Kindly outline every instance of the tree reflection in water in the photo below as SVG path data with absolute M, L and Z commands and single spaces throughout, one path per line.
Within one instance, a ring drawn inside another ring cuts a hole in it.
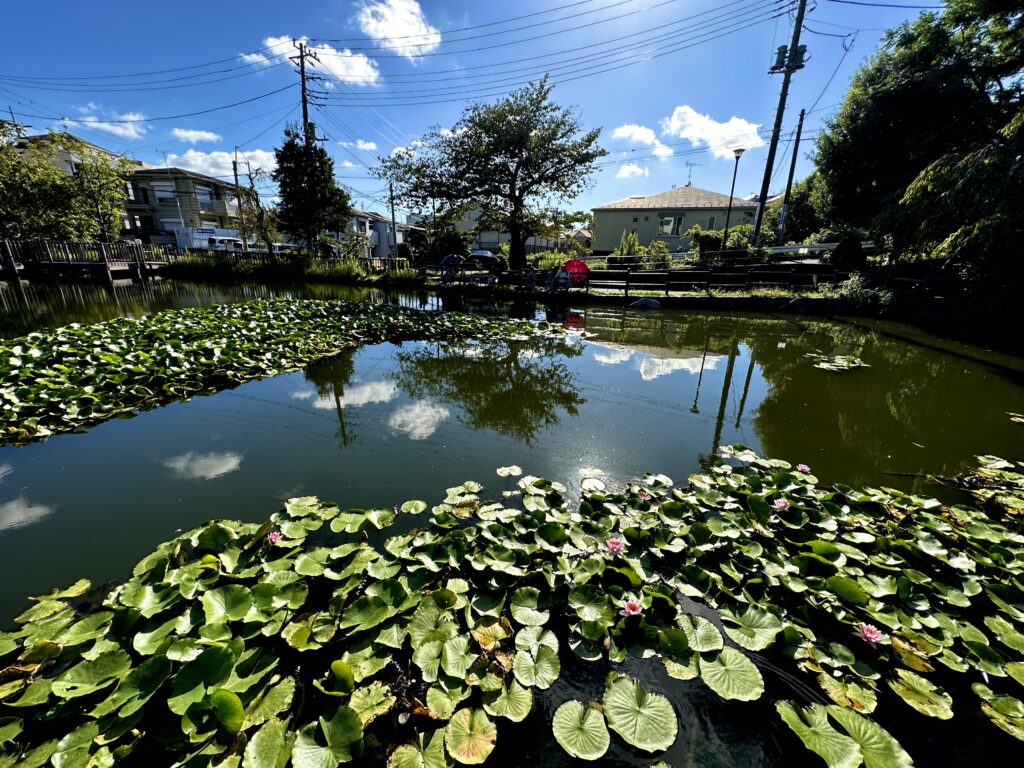
M 334 399 L 339 425 L 339 447 L 349 446 L 355 439 L 355 435 L 350 432 L 346 425 L 343 403 L 344 390 L 354 374 L 354 350 L 349 350 L 311 364 L 303 371 L 305 379 L 314 384 L 318 396 L 322 399 Z
M 575 417 L 586 400 L 580 395 L 575 375 L 561 360 L 580 355 L 583 347 L 575 340 L 556 338 L 525 342 L 437 343 L 399 350 L 396 354 L 398 369 L 391 377 L 410 396 L 417 399 L 429 398 L 461 408 L 465 424 L 475 429 L 488 429 L 530 444 L 545 427 L 558 423 L 562 413 Z

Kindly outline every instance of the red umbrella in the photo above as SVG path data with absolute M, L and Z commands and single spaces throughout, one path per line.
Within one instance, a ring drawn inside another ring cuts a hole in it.
M 568 260 L 563 266 L 569 275 L 572 284 L 586 283 L 588 279 L 589 269 L 585 262 L 578 259 Z

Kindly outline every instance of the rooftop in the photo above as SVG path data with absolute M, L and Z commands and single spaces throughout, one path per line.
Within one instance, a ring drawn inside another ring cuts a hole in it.
M 226 188 L 233 188 L 234 185 L 226 181 L 200 173 L 176 167 L 148 167 L 135 169 L 130 176 L 139 179 L 156 180 L 166 179 L 183 176 L 206 183 Z
M 592 210 L 624 209 L 628 210 L 645 209 L 664 209 L 681 208 L 685 209 L 702 208 L 723 208 L 729 206 L 730 196 L 686 185 L 651 195 L 636 195 L 596 207 Z M 754 203 L 738 198 L 732 198 L 732 205 L 736 208 L 755 208 Z

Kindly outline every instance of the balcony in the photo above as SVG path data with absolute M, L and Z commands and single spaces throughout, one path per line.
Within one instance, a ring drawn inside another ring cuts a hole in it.
M 214 201 L 208 198 L 198 197 L 199 210 L 202 212 L 212 213 L 215 212 L 215 208 Z
M 213 205 L 210 210 L 220 216 L 234 217 L 238 215 L 239 209 L 237 203 L 227 200 L 217 199 L 212 201 Z M 208 210 L 201 207 L 201 210 Z

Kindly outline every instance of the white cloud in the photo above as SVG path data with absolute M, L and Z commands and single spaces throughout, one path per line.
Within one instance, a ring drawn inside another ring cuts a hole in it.
M 60 123 L 63 128 L 81 128 L 101 131 L 121 138 L 130 139 L 142 138 L 148 130 L 147 124 L 143 122 L 147 117 L 141 112 L 131 112 L 119 113 L 113 110 L 104 109 L 101 105 L 94 102 L 73 108 L 82 116 L 78 118 L 61 120 Z
M 0 465 L 0 483 L 2 483 L 6 477 L 12 473 L 13 467 L 9 464 Z
M 398 388 L 394 383 L 382 381 L 372 382 L 349 388 L 341 399 L 341 405 L 355 407 L 377 403 L 388 403 L 398 395 Z M 322 398 L 313 404 L 315 408 L 324 409 L 334 409 L 336 405 L 333 398 Z
M 653 129 L 637 124 L 625 124 L 615 129 L 612 133 L 612 138 L 626 140 L 630 142 L 653 147 L 653 154 L 660 159 L 666 159 L 674 154 L 673 149 L 663 144 L 657 137 Z
M 289 396 L 291 399 L 302 400 L 312 400 L 317 397 L 317 393 L 315 391 L 301 390 L 291 392 Z
M 183 154 L 168 154 L 167 161 L 169 165 L 215 177 L 228 178 L 233 175 L 232 162 L 234 158 L 234 153 L 223 151 L 202 152 L 194 149 L 190 149 Z M 276 159 L 274 153 L 268 150 L 251 150 L 244 152 L 239 152 L 239 157 L 245 157 L 253 169 L 260 168 L 268 172 L 276 168 Z
M 649 169 L 632 163 L 628 163 L 619 168 L 615 178 L 628 178 L 640 176 L 646 177 L 649 176 Z
M 443 421 L 449 418 L 449 412 L 447 408 L 425 401 L 421 401 L 398 409 L 389 417 L 388 424 L 392 429 L 406 433 L 410 439 L 421 440 L 429 438 Z
M 345 168 L 353 168 L 357 166 L 352 162 L 348 160 L 345 160 L 341 162 L 341 166 Z
M 173 128 L 172 133 L 177 139 L 194 144 L 200 142 L 211 142 L 223 140 L 221 136 L 215 132 L 203 130 L 193 129 Z
M 25 527 L 41 520 L 54 512 L 56 508 L 46 505 L 32 504 L 22 497 L 0 504 L 0 531 L 10 530 Z
M 365 151 L 377 151 L 377 143 L 370 141 L 366 141 L 362 139 L 358 139 L 356 143 L 357 149 Z
M 337 49 L 328 44 L 309 45 L 307 37 L 294 38 L 295 42 L 306 43 L 308 51 L 316 56 L 318 61 L 311 64 L 315 69 L 340 81 L 357 85 L 375 84 L 379 79 L 380 75 L 376 62 L 362 53 L 354 53 L 348 49 Z M 283 62 L 294 53 L 293 38 L 286 36 L 266 37 L 263 42 L 264 46 L 272 50 L 273 61 Z
M 685 371 L 691 374 L 698 374 L 701 369 L 702 358 L 704 361 L 703 370 L 714 370 L 719 362 L 723 359 L 722 356 L 713 356 L 686 358 L 659 358 L 651 356 L 645 356 L 637 362 L 635 367 L 640 373 L 643 380 L 648 381 L 679 371 Z
M 612 349 L 607 352 L 594 352 L 594 360 L 602 365 L 617 365 L 629 361 L 633 356 L 633 351 L 626 349 Z
M 733 149 L 739 148 L 750 149 L 762 146 L 766 143 L 758 133 L 759 125 L 734 116 L 725 122 L 718 122 L 708 115 L 700 114 L 688 105 L 677 106 L 671 116 L 662 120 L 663 133 L 690 141 L 694 147 L 707 147 L 715 157 L 733 159 Z
M 411 60 L 435 50 L 441 43 L 441 35 L 438 29 L 429 24 L 417 0 L 377 0 L 373 2 L 365 2 L 360 9 L 358 17 L 360 28 L 364 34 L 375 40 L 380 47 L 388 48 Z
M 240 54 L 239 57 L 244 63 L 257 65 L 260 66 L 270 66 L 272 59 L 261 52 L 256 52 L 252 53 L 248 53 Z
M 203 454 L 198 454 L 191 451 L 165 460 L 163 465 L 179 478 L 194 480 L 211 480 L 233 472 L 239 469 L 243 456 L 235 452 L 214 452 Z

